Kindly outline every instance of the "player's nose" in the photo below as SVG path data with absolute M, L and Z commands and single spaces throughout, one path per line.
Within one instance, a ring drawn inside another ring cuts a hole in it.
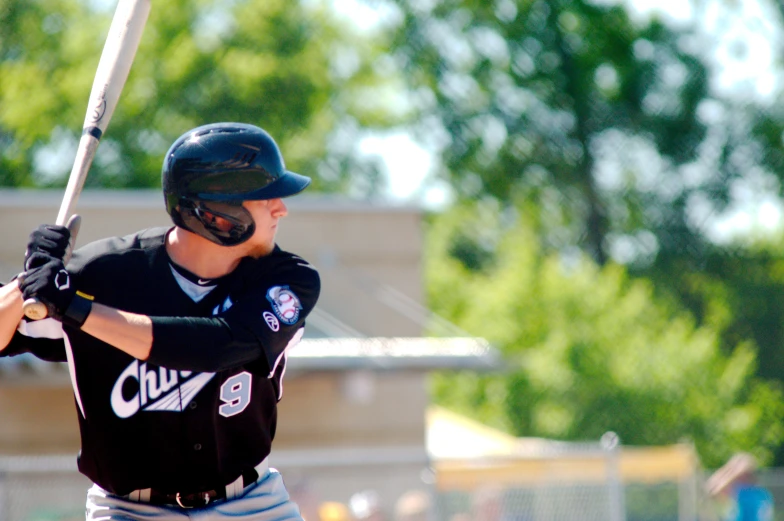
M 287 207 L 283 200 L 279 198 L 270 201 L 271 210 L 272 216 L 279 218 L 287 216 L 288 211 Z

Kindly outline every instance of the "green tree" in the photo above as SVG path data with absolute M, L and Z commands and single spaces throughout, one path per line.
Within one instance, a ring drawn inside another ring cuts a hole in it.
M 441 0 L 424 9 L 420 2 L 400 0 L 396 3 L 404 14 L 393 49 L 407 67 L 405 76 L 420 93 L 424 125 L 419 130 L 423 138 L 440 128 L 443 165 L 441 175 L 449 180 L 460 198 L 491 197 L 511 206 L 536 201 L 536 226 L 546 245 L 557 249 L 579 246 L 602 265 L 613 255 L 645 263 L 659 250 L 674 250 L 683 256 L 685 245 L 698 254 L 703 238 L 689 217 L 690 205 L 702 194 L 718 201 L 726 195 L 726 176 L 710 176 L 694 186 L 684 183 L 681 167 L 697 160 L 708 129 L 699 111 L 711 98 L 706 67 L 689 40 L 694 35 L 686 30 L 675 32 L 656 19 L 641 26 L 634 23 L 622 6 L 578 0 L 511 0 L 487 3 L 468 0 Z
M 697 26 L 672 28 L 658 19 L 632 19 L 621 3 L 574 0 L 501 0 L 494 2 L 439 0 L 425 4 L 411 0 L 394 0 L 402 15 L 393 49 L 417 98 L 421 124 L 416 128 L 422 140 L 441 153 L 441 177 L 448 180 L 459 200 L 491 199 L 499 202 L 494 210 L 502 214 L 512 208 L 523 214 L 535 232 L 529 239 L 569 259 L 584 251 L 601 266 L 612 261 L 627 265 L 631 276 L 649 279 L 658 298 L 676 301 L 690 311 L 695 327 L 708 326 L 725 355 L 732 355 L 743 342 L 750 341 L 759 349 L 758 375 L 781 381 L 784 310 L 776 304 L 782 291 L 776 250 L 713 243 L 707 225 L 732 202 L 733 192 L 753 190 L 780 198 L 784 184 L 784 116 L 777 98 L 767 101 L 719 91 L 712 86 L 707 51 L 714 47 Z M 463 235 L 450 247 L 451 254 L 473 269 L 492 263 L 495 254 L 485 234 Z M 726 21 L 735 21 L 742 4 L 712 0 L 694 0 L 698 13 L 725 9 Z M 772 2 L 765 23 L 781 24 L 782 4 Z M 733 47 L 740 61 L 747 51 L 740 40 Z
M 380 52 L 377 44 L 358 32 L 347 21 L 337 19 L 325 2 L 182 0 L 173 0 L 154 4 L 131 73 L 87 181 L 88 186 L 121 187 L 158 187 L 162 157 L 171 142 L 186 129 L 212 121 L 241 121 L 260 125 L 278 139 L 290 168 L 315 176 L 316 185 L 324 190 L 345 190 L 353 175 L 364 178 L 377 176 L 378 164 L 353 157 L 351 145 L 360 129 L 395 122 L 394 114 L 383 106 L 362 102 L 391 79 L 373 69 L 373 58 Z M 0 13 L 0 183 L 6 186 L 62 186 L 70 168 L 85 112 L 90 87 L 113 12 L 85 0 L 1 0 Z
M 501 350 L 508 366 L 498 374 L 440 374 L 433 382 L 437 401 L 518 435 L 553 437 L 559 439 L 597 439 L 607 430 L 617 431 L 624 443 L 633 445 L 674 443 L 686 438 L 693 440 L 705 465 L 719 465 L 733 450 L 754 448 L 768 462 L 784 438 L 784 397 L 779 387 L 756 378 L 756 346 L 741 338 L 728 355 L 722 351 L 716 329 L 697 325 L 692 315 L 676 302 L 657 299 L 650 283 L 630 277 L 625 268 L 611 262 L 601 268 L 581 254 L 571 259 L 542 252 L 532 227 L 523 221 L 489 237 L 486 230 L 500 229 L 492 217 L 497 213 L 475 205 L 436 217 L 428 234 L 427 266 L 428 296 L 434 310 L 469 332 L 484 337 Z M 467 236 L 480 243 L 482 234 L 497 254 L 478 270 L 455 258 L 454 251 Z
M 784 309 L 781 296 L 784 292 L 784 244 L 781 236 L 772 236 L 755 235 L 727 246 L 710 248 L 701 271 L 675 273 L 664 283 L 678 288 L 678 302 L 692 311 L 700 323 L 706 324 L 719 334 L 723 351 L 729 354 L 733 345 L 750 340 L 758 347 L 757 375 L 772 381 L 782 382 L 784 373 L 784 361 L 780 355 L 784 346 Z M 784 461 L 784 446 L 780 446 L 776 454 L 776 465 Z

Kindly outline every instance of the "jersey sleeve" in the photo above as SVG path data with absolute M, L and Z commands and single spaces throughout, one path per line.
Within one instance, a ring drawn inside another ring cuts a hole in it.
M 14 335 L 6 348 L 0 351 L 0 357 L 6 357 L 29 353 L 42 360 L 53 362 L 66 362 L 65 344 L 63 338 L 63 332 L 61 324 L 53 319 L 47 319 L 36 321 L 29 321 L 22 319 Z
M 151 317 L 153 329 L 153 342 L 148 362 L 173 369 L 205 372 L 215 372 L 240 366 L 259 359 L 265 361 L 270 374 L 273 374 L 289 346 L 295 344 L 302 335 L 306 317 L 316 305 L 320 291 L 320 279 L 317 271 L 306 263 L 290 262 L 273 277 L 264 277 L 260 280 L 242 279 L 240 283 L 249 285 L 237 293 L 231 294 L 216 308 L 214 317 Z
M 33 322 L 23 318 L 7 346 L 0 350 L 0 357 L 9 357 L 29 353 L 45 361 L 59 362 L 66 361 L 65 345 L 63 340 L 63 331 L 60 323 L 52 319 L 46 319 Z M 9 283 L 0 283 L 0 287 L 4 286 Z

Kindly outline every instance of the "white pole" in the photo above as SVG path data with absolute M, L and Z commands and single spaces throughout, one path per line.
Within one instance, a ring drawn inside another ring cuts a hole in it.
M 601 446 L 607 452 L 608 474 L 609 499 L 610 517 L 609 521 L 625 521 L 625 504 L 623 482 L 620 473 L 620 440 L 617 434 L 613 432 L 606 432 L 601 439 Z

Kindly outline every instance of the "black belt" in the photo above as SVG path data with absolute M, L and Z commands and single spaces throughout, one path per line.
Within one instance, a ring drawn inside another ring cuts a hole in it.
M 155 489 L 145 489 L 137 490 L 123 498 L 136 502 L 140 502 L 162 506 L 173 506 L 187 509 L 204 507 L 215 501 L 236 497 L 243 490 L 256 482 L 261 475 L 266 473 L 268 469 L 268 461 L 266 457 L 259 465 L 243 472 L 239 478 L 229 485 L 211 490 L 192 492 L 180 492 L 172 493 L 159 491 Z
M 196 508 L 203 507 L 214 501 L 226 498 L 225 490 L 220 491 L 214 490 L 192 493 L 179 493 L 171 494 L 161 493 L 151 488 L 150 495 L 149 504 L 164 506 L 178 506 L 182 508 Z

